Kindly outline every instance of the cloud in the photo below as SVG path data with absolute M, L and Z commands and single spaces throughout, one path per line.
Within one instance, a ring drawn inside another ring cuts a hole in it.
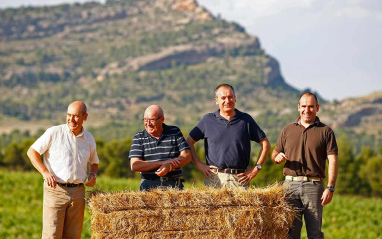
M 259 18 L 271 16 L 279 14 L 283 12 L 288 11 L 292 9 L 309 9 L 313 5 L 314 1 L 306 0 L 290 0 L 288 1 L 270 0 L 265 1 L 261 0 L 243 0 L 239 1 L 231 0 L 230 1 L 234 6 L 234 10 L 237 10 L 246 13 L 250 16 L 254 18 Z
M 324 0 L 287 0 L 283 1 L 277 0 L 206 0 L 199 0 L 200 3 L 208 8 L 214 13 L 224 13 L 223 18 L 238 19 L 244 24 L 250 21 L 254 21 L 260 19 L 280 15 L 284 15 L 292 13 L 297 13 L 306 15 L 310 13 L 313 17 L 336 18 L 354 18 L 358 19 L 365 18 L 372 18 L 376 20 L 382 20 L 382 5 L 380 0 Z
M 371 18 L 377 20 L 382 20 L 382 5 L 380 1 L 378 0 L 350 0 L 352 1 L 348 1 L 346 5 L 342 5 L 338 3 L 334 5 L 336 6 L 333 10 L 333 15 L 337 17 L 343 17 L 360 19 L 365 18 Z

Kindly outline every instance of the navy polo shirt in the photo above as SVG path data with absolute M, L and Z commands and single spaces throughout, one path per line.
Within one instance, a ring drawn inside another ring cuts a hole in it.
M 251 145 L 250 141 L 254 141 L 258 143 L 267 137 L 265 134 L 250 115 L 235 109 L 236 115 L 229 121 L 220 115 L 220 109 L 213 113 L 209 113 L 204 116 L 190 133 L 191 138 L 195 141 L 198 141 L 204 138 L 205 155 L 207 164 L 216 166 L 221 169 L 229 168 L 242 169 L 246 169 L 248 166 L 250 161 Z
M 183 150 L 189 150 L 190 148 L 183 136 L 179 128 L 175 126 L 169 126 L 163 123 L 163 132 L 161 136 L 157 139 L 149 134 L 146 130 L 141 131 L 135 134 L 131 146 L 129 154 L 129 159 L 134 158 L 139 158 L 145 161 L 162 161 L 178 157 Z M 169 173 L 167 176 L 175 175 L 181 172 L 180 169 Z M 156 172 L 156 169 L 151 171 L 152 172 Z

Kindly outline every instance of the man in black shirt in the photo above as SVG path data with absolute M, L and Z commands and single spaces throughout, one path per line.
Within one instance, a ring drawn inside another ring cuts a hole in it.
M 219 108 L 216 112 L 206 114 L 188 135 L 187 142 L 191 148 L 192 160 L 196 166 L 206 177 L 205 184 L 216 187 L 247 188 L 251 180 L 258 174 L 268 155 L 270 150 L 270 144 L 265 134 L 250 115 L 240 111 L 235 108 L 236 97 L 233 87 L 227 84 L 221 84 L 215 90 L 215 101 Z M 247 169 L 250 162 L 251 141 L 256 141 L 261 147 L 257 163 L 254 168 Z M 196 154 L 194 144 L 204 138 L 206 164 L 202 163 Z

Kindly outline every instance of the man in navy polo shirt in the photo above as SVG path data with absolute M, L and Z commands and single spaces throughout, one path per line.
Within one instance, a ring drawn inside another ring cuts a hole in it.
M 184 138 L 178 127 L 174 126 L 167 126 L 164 122 L 164 113 L 161 107 L 157 105 L 151 105 L 145 110 L 143 122 L 145 126 L 145 130 L 136 133 L 133 139 L 129 155 L 132 171 L 137 171 L 141 172 L 141 183 L 140 190 L 147 190 L 152 188 L 163 187 L 183 188 L 182 179 L 180 179 L 182 172 L 180 168 L 181 167 L 191 162 L 190 148 Z
M 236 98 L 234 89 L 231 85 L 225 84 L 221 84 L 215 90 L 215 101 L 219 108 L 216 112 L 206 114 L 194 128 L 190 133 L 186 139 L 191 149 L 192 160 L 196 166 L 206 177 L 205 184 L 218 188 L 221 187 L 240 188 L 244 189 L 247 188 L 251 180 L 258 174 L 268 155 L 270 150 L 270 144 L 265 134 L 250 115 L 235 109 Z M 258 143 L 261 147 L 257 163 L 254 168 L 247 169 L 250 162 L 251 144 L 250 140 Z M 204 138 L 206 164 L 202 163 L 196 154 L 194 144 Z

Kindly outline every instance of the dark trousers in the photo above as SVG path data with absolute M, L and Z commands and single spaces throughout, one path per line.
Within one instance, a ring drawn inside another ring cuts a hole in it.
M 141 179 L 140 191 L 148 190 L 160 187 L 167 188 L 174 188 L 183 189 L 184 187 L 183 183 L 180 180 L 180 179 L 176 181 L 165 181 L 157 180 Z
M 292 228 L 289 231 L 289 237 L 293 239 L 299 239 L 301 236 L 301 231 L 303 223 L 302 220 L 303 216 L 305 221 L 306 227 L 307 235 L 309 239 L 324 239 L 324 234 L 322 231 L 322 217 L 323 207 L 321 204 L 321 198 L 324 191 L 324 186 L 322 181 L 314 182 L 305 182 L 289 181 L 285 181 L 288 185 L 287 189 L 288 195 L 290 195 L 289 203 L 298 210 L 298 217 L 294 220 Z

